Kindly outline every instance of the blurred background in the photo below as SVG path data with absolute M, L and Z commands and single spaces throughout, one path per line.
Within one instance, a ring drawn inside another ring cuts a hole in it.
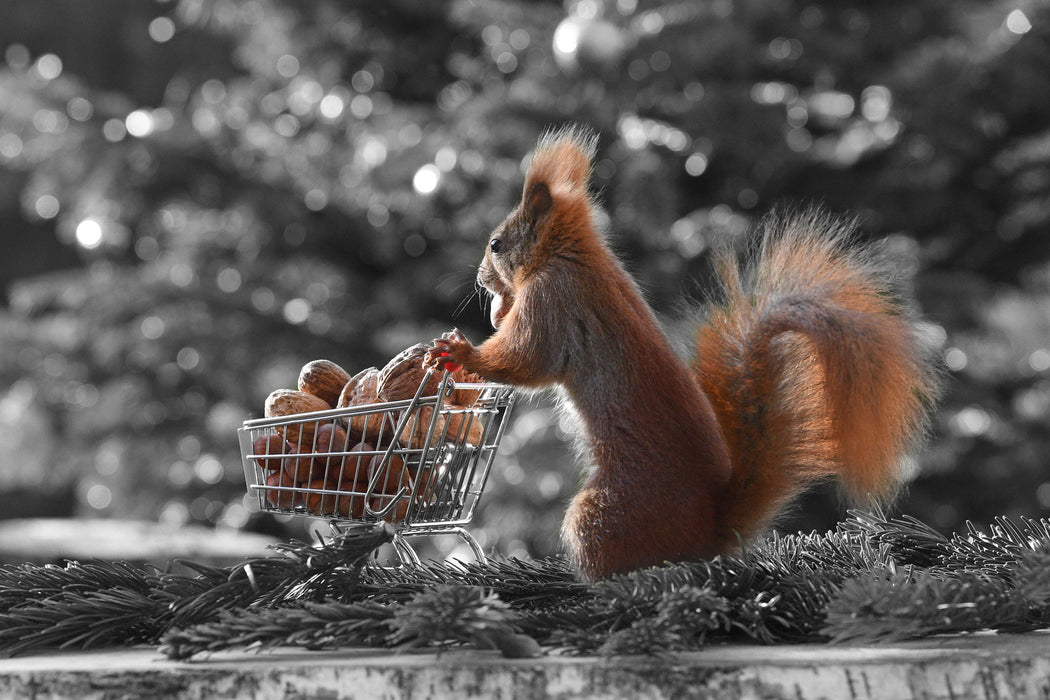
M 485 312 L 470 292 L 484 240 L 521 193 L 522 165 L 538 135 L 551 125 L 581 121 L 601 133 L 593 183 L 611 218 L 612 241 L 673 334 L 679 335 L 707 281 L 711 242 L 737 236 L 776 205 L 815 203 L 859 217 L 864 235 L 883 239 L 906 272 L 950 380 L 947 394 L 899 509 L 946 532 L 999 515 L 1046 517 L 1050 504 L 1050 2 L 1015 0 L 889 0 L 881 3 L 798 0 L 559 0 L 543 2 L 372 0 L 5 0 L 0 12 L 0 517 L 132 518 L 168 524 L 301 536 L 303 521 L 262 516 L 248 507 L 235 432 L 274 388 L 294 388 L 300 366 L 327 357 L 354 373 L 457 325 L 477 342 L 489 334 Z M 557 417 L 541 398 L 519 404 L 472 529 L 486 549 L 519 556 L 554 553 L 561 514 L 579 479 Z M 843 509 L 829 488 L 805 499 L 784 530 L 831 527 Z

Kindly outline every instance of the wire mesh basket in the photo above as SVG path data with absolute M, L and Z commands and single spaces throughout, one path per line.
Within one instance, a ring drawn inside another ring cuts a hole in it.
M 402 561 L 420 562 L 405 537 L 450 533 L 460 535 L 480 561 L 486 560 L 481 548 L 464 527 L 472 518 L 499 445 L 514 398 L 510 388 L 492 383 L 454 383 L 449 372 L 444 372 L 434 395 L 425 395 L 433 370 L 428 371 L 411 399 L 245 421 L 238 433 L 247 490 L 260 511 L 326 518 L 336 530 L 358 523 L 388 522 L 394 530 L 393 547 Z M 468 405 L 455 405 L 448 399 L 454 394 L 472 398 Z

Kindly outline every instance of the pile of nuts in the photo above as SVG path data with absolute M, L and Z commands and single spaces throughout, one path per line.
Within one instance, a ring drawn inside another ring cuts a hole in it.
M 301 414 L 340 408 L 362 407 L 353 414 L 285 422 L 275 427 L 275 432 L 255 439 L 253 450 L 256 462 L 267 474 L 265 496 L 270 503 L 282 509 L 305 510 L 315 515 L 363 518 L 367 498 L 371 511 L 381 511 L 388 522 L 404 520 L 410 503 L 403 495 L 416 492 L 418 499 L 428 490 L 414 487 L 428 482 L 432 475 L 415 464 L 408 466 L 394 449 L 383 463 L 391 444 L 408 449 L 420 447 L 434 418 L 432 406 L 418 407 L 396 435 L 395 412 L 383 409 L 382 404 L 413 398 L 426 378 L 421 396 L 433 396 L 439 388 L 441 372 L 432 372 L 428 379 L 422 363 L 431 346 L 418 344 L 401 351 L 381 369 L 370 367 L 352 376 L 335 362 L 323 359 L 310 361 L 301 369 L 296 389 L 277 389 L 265 400 L 264 416 L 290 418 Z M 456 388 L 445 400 L 435 422 L 434 434 L 475 445 L 481 444 L 483 425 L 469 410 L 480 394 L 478 389 Z M 484 381 L 460 368 L 451 374 L 453 383 L 472 383 Z

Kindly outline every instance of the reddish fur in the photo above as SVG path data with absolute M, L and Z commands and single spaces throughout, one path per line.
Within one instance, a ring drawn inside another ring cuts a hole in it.
M 582 441 L 593 468 L 567 511 L 562 534 L 583 575 L 596 578 L 662 562 L 707 557 L 733 549 L 739 537 L 751 537 L 812 480 L 837 473 L 850 493 L 884 495 L 893 490 L 898 460 L 922 422 L 923 408 L 916 394 L 934 395 L 935 386 L 919 357 L 912 327 L 894 308 L 877 269 L 845 250 L 842 231 L 810 217 L 767 234 L 757 266 L 746 281 L 728 257 L 721 266 L 727 301 L 698 332 L 695 364 L 691 369 L 676 356 L 637 287 L 596 231 L 587 184 L 595 143 L 580 131 L 561 131 L 542 139 L 526 176 L 523 202 L 495 233 L 509 243 L 501 258 L 487 253 L 478 278 L 511 304 L 497 331 L 477 348 L 461 338 L 436 341 L 458 363 L 486 378 L 525 387 L 560 386 L 582 423 Z M 509 250 L 511 243 L 524 240 L 522 253 Z
M 782 506 L 817 479 L 835 475 L 852 500 L 892 498 L 899 482 L 898 465 L 903 454 L 922 431 L 927 405 L 937 394 L 936 379 L 919 350 L 914 327 L 892 296 L 887 268 L 850 244 L 848 228 L 812 215 L 798 220 L 770 223 L 749 279 L 741 280 L 736 261 L 724 256 L 720 271 L 727 298 L 698 332 L 694 367 L 700 385 L 712 401 L 735 462 L 720 534 L 726 542 L 755 535 L 773 519 Z

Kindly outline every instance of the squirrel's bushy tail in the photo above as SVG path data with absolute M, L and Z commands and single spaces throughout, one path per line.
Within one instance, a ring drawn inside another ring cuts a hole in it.
M 795 219 L 768 219 L 755 259 L 743 267 L 733 254 L 721 255 L 718 269 L 725 295 L 698 332 L 694 369 L 699 383 L 712 402 L 731 453 L 734 468 L 724 500 L 725 539 L 747 538 L 767 526 L 783 506 L 816 480 L 834 475 L 853 500 L 891 498 L 899 484 L 901 459 L 924 430 L 927 411 L 938 393 L 937 376 L 906 308 L 894 291 L 894 276 L 887 266 L 853 243 L 851 226 L 811 213 Z

